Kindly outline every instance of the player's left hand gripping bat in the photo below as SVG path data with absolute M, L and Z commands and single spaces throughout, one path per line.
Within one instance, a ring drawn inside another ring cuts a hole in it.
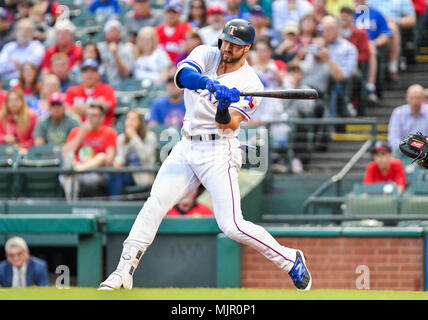
M 257 91 L 240 92 L 240 96 L 250 96 L 265 97 L 283 99 L 317 99 L 319 96 L 317 90 L 313 89 L 285 89 L 281 90 L 277 90 Z

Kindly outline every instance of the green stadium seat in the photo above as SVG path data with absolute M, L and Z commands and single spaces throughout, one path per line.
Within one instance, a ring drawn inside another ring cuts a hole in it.
M 344 214 L 351 215 L 366 216 L 370 216 L 386 214 L 398 214 L 400 202 L 396 185 L 392 183 L 362 184 L 358 183 L 353 185 L 353 191 L 345 197 L 344 205 Z
M 348 194 L 345 198 L 344 204 L 345 204 L 343 213 L 346 215 L 353 215 L 357 216 L 366 217 L 371 216 L 371 217 L 384 214 L 390 215 L 391 214 L 398 214 L 399 210 L 399 198 L 396 196 L 380 196 L 372 195 L 368 196 L 363 194 L 363 195 Z
M 407 214 L 427 214 L 427 218 L 428 216 L 428 195 L 424 196 L 417 195 L 413 195 L 411 196 L 407 195 L 402 197 L 400 214 L 404 215 Z
M 131 77 L 128 78 L 124 79 L 120 82 L 120 83 L 117 89 L 120 91 L 137 91 L 142 89 L 141 82 L 140 80 L 137 80 Z
M 352 193 L 356 194 L 357 195 L 392 195 L 396 196 L 398 195 L 398 191 L 396 186 L 395 183 L 382 183 L 364 184 L 356 183 L 353 187 Z
M 19 183 L 17 175 L 15 175 L 12 173 L 6 173 L 4 174 L 0 174 L 0 198 L 9 198 L 16 195 L 17 191 L 17 187 Z M 15 166 L 17 161 L 19 157 L 18 149 L 16 147 L 9 145 L 0 145 L 0 168 L 11 168 Z
M 21 185 L 22 187 L 21 191 L 24 196 L 37 198 L 58 197 L 63 197 L 63 192 L 58 179 L 59 175 L 58 173 L 33 173 L 29 174 L 21 174 L 22 181 Z M 61 153 L 62 147 L 59 145 L 43 145 L 39 146 L 34 146 L 30 148 L 28 154 L 20 159 L 18 162 L 18 167 L 46 168 L 53 167 L 60 167 L 62 158 Z

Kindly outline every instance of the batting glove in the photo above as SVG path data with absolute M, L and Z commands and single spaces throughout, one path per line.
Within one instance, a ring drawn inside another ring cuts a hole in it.
M 226 87 L 227 90 L 225 92 L 221 91 L 218 93 L 216 93 L 216 97 L 219 103 L 218 102 L 218 107 L 221 111 L 229 107 L 231 103 L 238 102 L 240 99 L 240 91 L 235 88 L 229 89 Z

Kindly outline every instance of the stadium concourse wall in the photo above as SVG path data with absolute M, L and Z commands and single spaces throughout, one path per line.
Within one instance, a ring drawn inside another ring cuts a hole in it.
M 426 246 L 428 230 L 420 227 L 339 227 L 317 226 L 308 227 L 296 226 L 294 227 L 267 227 L 268 231 L 284 245 L 302 249 L 307 255 L 313 278 L 313 288 L 356 289 L 359 283 L 372 289 L 385 290 L 426 290 L 426 273 L 427 260 Z M 158 231 L 158 235 L 143 257 L 140 268 L 135 272 L 134 283 L 136 287 L 209 287 L 292 288 L 290 277 L 252 249 L 241 245 L 227 238 L 220 232 L 214 218 L 173 217 L 164 219 Z M 116 268 L 122 244 L 134 221 L 135 215 L 122 214 L 98 215 L 77 213 L 73 214 L 0 214 L 0 233 L 9 235 L 14 234 L 41 235 L 52 234 L 77 235 L 77 286 L 96 287 L 102 279 Z M 49 245 L 54 248 L 55 243 Z

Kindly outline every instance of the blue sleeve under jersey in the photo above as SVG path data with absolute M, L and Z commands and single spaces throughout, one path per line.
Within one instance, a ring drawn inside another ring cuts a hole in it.
M 185 68 L 181 69 L 177 75 L 177 85 L 182 88 L 186 88 L 190 90 L 205 89 L 208 81 L 210 80 L 209 78 L 200 74 L 200 73 L 193 69 L 188 67 L 183 67 Z

